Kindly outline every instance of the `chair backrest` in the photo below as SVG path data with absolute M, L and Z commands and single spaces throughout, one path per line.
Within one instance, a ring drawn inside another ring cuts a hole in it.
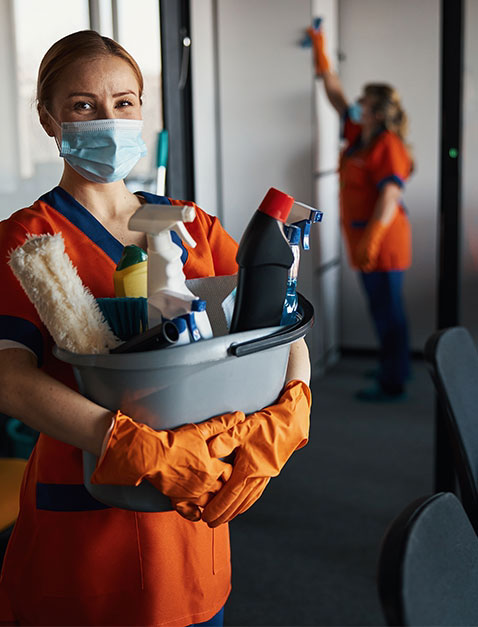
M 455 469 L 458 478 L 463 505 L 476 531 L 478 531 L 478 352 L 473 339 L 467 329 L 460 327 L 452 327 L 432 334 L 425 345 L 425 355 L 443 412 L 447 422 Z
M 443 492 L 414 501 L 391 523 L 384 537 L 380 550 L 378 570 L 378 589 L 382 606 L 388 625 L 417 626 L 445 626 L 478 625 L 478 539 L 462 505 L 455 495 Z

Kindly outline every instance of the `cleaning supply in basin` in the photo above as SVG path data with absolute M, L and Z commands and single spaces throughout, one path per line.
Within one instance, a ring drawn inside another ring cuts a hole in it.
M 176 325 L 170 321 L 165 321 L 143 333 L 136 335 L 117 347 L 109 351 L 114 354 L 142 352 L 166 348 L 175 344 L 179 338 L 179 332 Z
M 282 324 L 292 324 L 296 322 L 297 298 L 297 285 L 300 257 L 300 243 L 305 251 L 310 249 L 310 239 L 311 225 L 322 221 L 323 212 L 301 202 L 295 201 L 289 215 L 288 221 L 292 223 L 284 226 L 284 231 L 292 250 L 294 257 L 294 261 L 289 271 L 286 296 L 281 323 Z
M 147 298 L 141 297 L 117 297 L 113 298 L 97 298 L 96 300 L 103 315 L 108 324 L 116 336 L 123 341 L 127 341 L 132 337 L 147 330 L 148 328 L 147 303 Z
M 129 297 L 134 298 L 147 297 L 147 254 L 141 247 L 134 245 L 128 245 L 124 247 L 122 255 L 113 276 L 115 297 Z
M 213 336 L 211 325 L 206 310 L 206 301 L 196 299 L 190 302 L 191 307 L 190 311 L 175 318 L 172 322 L 176 323 L 180 320 L 184 320 L 186 324 L 189 334 L 189 341 L 194 342 L 206 339 L 211 339 Z
M 92 294 L 83 284 L 77 272 L 65 250 L 64 241 L 60 233 L 54 234 L 32 235 L 27 238 L 24 244 L 18 247 L 10 253 L 9 265 L 30 300 L 34 305 L 42 321 L 58 346 L 73 353 L 88 354 L 97 354 L 106 353 L 119 344 L 119 340 L 113 333 L 104 319 Z
M 176 293 L 169 290 L 163 290 L 161 294 L 162 302 L 162 310 L 168 312 L 173 312 L 177 315 L 171 321 L 177 323 L 181 334 L 184 328 L 180 320 L 185 322 L 188 332 L 189 341 L 193 342 L 205 339 L 210 339 L 214 336 L 206 309 L 206 302 L 191 294 L 191 296 Z M 181 335 L 181 343 L 185 343 L 186 336 Z M 165 315 L 162 320 L 168 319 Z
M 284 303 L 282 315 L 280 323 L 282 325 L 295 323 L 297 319 L 298 298 L 296 289 L 297 285 L 300 256 L 300 245 L 301 231 L 300 227 L 292 225 L 286 226 L 284 228 L 285 234 L 289 242 L 290 247 L 293 254 L 294 260 L 289 270 L 287 281 L 286 297 Z
M 258 209 L 250 221 L 241 239 L 236 259 L 239 266 L 237 289 L 230 332 L 234 333 L 247 330 L 276 326 L 280 324 L 286 292 L 289 268 L 295 260 L 283 230 L 283 225 L 287 219 L 295 198 L 274 188 L 270 188 Z
M 148 316 L 150 326 L 156 326 L 163 318 L 172 319 L 182 312 L 169 305 L 167 298 L 167 293 L 173 293 L 178 297 L 183 297 L 187 300 L 192 300 L 196 296 L 185 286 L 185 277 L 181 260 L 182 250 L 178 244 L 173 241 L 171 231 L 173 231 L 191 247 L 195 247 L 196 243 L 185 228 L 184 222 L 192 222 L 195 218 L 195 210 L 193 206 L 172 206 L 148 204 L 143 204 L 130 219 L 128 225 L 130 230 L 145 232 L 147 236 L 148 253 L 147 272 Z

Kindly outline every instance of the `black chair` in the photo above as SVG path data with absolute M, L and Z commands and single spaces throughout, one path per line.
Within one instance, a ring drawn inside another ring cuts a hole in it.
M 378 570 L 378 589 L 382 606 L 388 625 L 415 626 L 445 626 L 478 625 L 478 539 L 461 503 L 453 493 L 444 492 L 419 499 L 410 504 L 390 525 L 384 537 L 380 550 Z
M 478 351 L 469 332 L 464 327 L 452 327 L 435 333 L 427 341 L 424 352 L 443 412 L 447 425 L 454 465 L 460 489 L 461 500 L 474 528 L 478 533 Z

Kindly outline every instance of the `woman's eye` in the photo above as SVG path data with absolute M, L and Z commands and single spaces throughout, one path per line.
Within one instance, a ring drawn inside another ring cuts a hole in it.
M 77 110 L 81 110 L 88 111 L 92 109 L 92 105 L 90 103 L 82 101 L 81 101 L 74 103 L 74 109 Z
M 133 105 L 132 101 L 125 99 L 120 101 L 115 105 L 120 108 L 131 106 L 133 106 Z

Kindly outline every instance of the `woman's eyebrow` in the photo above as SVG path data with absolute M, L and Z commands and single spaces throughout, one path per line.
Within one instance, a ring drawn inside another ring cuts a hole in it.
M 86 92 L 73 92 L 69 94 L 68 94 L 67 98 L 77 97 L 78 96 L 89 97 L 94 98 L 95 96 L 95 94 Z
M 78 96 L 94 98 L 96 97 L 96 94 L 88 92 L 73 92 L 69 94 L 68 94 L 67 98 L 78 97 Z M 113 97 L 118 97 L 130 94 L 133 95 L 137 95 L 135 91 L 131 90 L 128 90 L 124 91 L 113 94 Z

